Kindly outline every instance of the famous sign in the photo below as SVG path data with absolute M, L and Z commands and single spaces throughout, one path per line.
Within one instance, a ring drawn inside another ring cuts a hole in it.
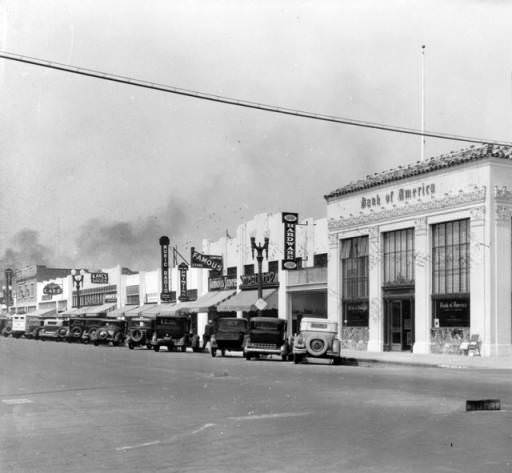
M 222 256 L 213 255 L 209 255 L 203 254 L 195 250 L 195 248 L 191 246 L 191 267 L 198 268 L 206 268 L 212 270 L 220 272 L 223 270 L 223 261 Z

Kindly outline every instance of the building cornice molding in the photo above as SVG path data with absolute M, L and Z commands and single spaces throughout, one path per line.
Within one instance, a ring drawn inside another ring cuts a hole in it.
M 485 202 L 486 192 L 486 186 L 476 186 L 471 190 L 465 192 L 461 190 L 457 193 L 447 194 L 439 198 L 434 198 L 430 201 L 411 204 L 406 203 L 403 207 L 395 207 L 378 211 L 370 210 L 370 212 L 362 215 L 336 219 L 330 219 L 328 222 L 328 228 L 329 232 L 335 232 L 344 231 L 350 228 L 373 225 L 385 221 L 390 221 L 437 210 L 453 209 L 477 203 Z

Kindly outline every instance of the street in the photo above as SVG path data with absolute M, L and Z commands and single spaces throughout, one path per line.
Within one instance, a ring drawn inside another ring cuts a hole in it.
M 0 471 L 6 472 L 200 472 L 508 472 L 512 471 L 512 388 L 509 372 L 402 367 L 388 365 L 340 366 L 313 363 L 298 365 L 273 359 L 247 362 L 237 353 L 213 359 L 206 353 L 172 353 L 112 347 L 9 339 L 0 339 Z M 465 412 L 465 400 L 501 398 L 502 411 Z

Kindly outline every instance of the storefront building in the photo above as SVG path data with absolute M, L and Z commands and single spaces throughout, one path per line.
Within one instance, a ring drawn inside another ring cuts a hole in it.
M 372 351 L 412 351 L 416 353 L 459 353 L 461 343 L 472 337 L 480 342 L 483 356 L 512 354 L 512 154 L 510 149 L 485 146 L 460 151 L 389 171 L 378 173 L 347 185 L 326 195 L 329 239 L 328 286 L 328 308 L 329 318 L 340 322 L 340 332 L 345 348 Z
M 13 284 L 13 288 L 15 303 L 15 312 L 19 314 L 25 314 L 40 309 L 39 304 L 44 301 L 42 289 L 44 285 L 43 282 L 56 278 L 65 278 L 69 273 L 71 269 L 63 268 L 49 268 L 44 265 L 31 265 L 16 269 Z
M 257 215 L 249 221 L 239 225 L 232 237 L 228 235 L 215 241 L 203 240 L 203 253 L 222 256 L 223 268 L 221 275 L 210 271 L 209 286 L 216 285 L 221 277 L 230 282 L 231 296 L 216 306 L 216 313 L 223 316 L 252 317 L 258 314 L 282 318 L 288 320 L 288 330 L 290 334 L 302 315 L 327 317 L 327 262 L 328 244 L 327 219 L 300 219 L 296 228 L 295 246 L 298 269 L 292 270 L 284 270 L 282 264 L 284 257 L 284 228 L 282 213 Z M 258 273 L 257 252 L 252 252 L 251 237 L 260 246 L 268 237 L 268 253 L 263 253 L 262 272 L 262 297 L 265 306 L 259 311 L 256 304 L 258 300 Z M 199 320 L 206 323 L 208 314 L 204 313 Z

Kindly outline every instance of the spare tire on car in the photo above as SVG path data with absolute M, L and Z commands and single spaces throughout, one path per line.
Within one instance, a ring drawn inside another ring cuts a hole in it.
M 308 353 L 313 356 L 321 356 L 325 354 L 328 348 L 326 341 L 321 338 L 315 337 L 313 338 L 308 338 L 306 341 L 306 348 Z

